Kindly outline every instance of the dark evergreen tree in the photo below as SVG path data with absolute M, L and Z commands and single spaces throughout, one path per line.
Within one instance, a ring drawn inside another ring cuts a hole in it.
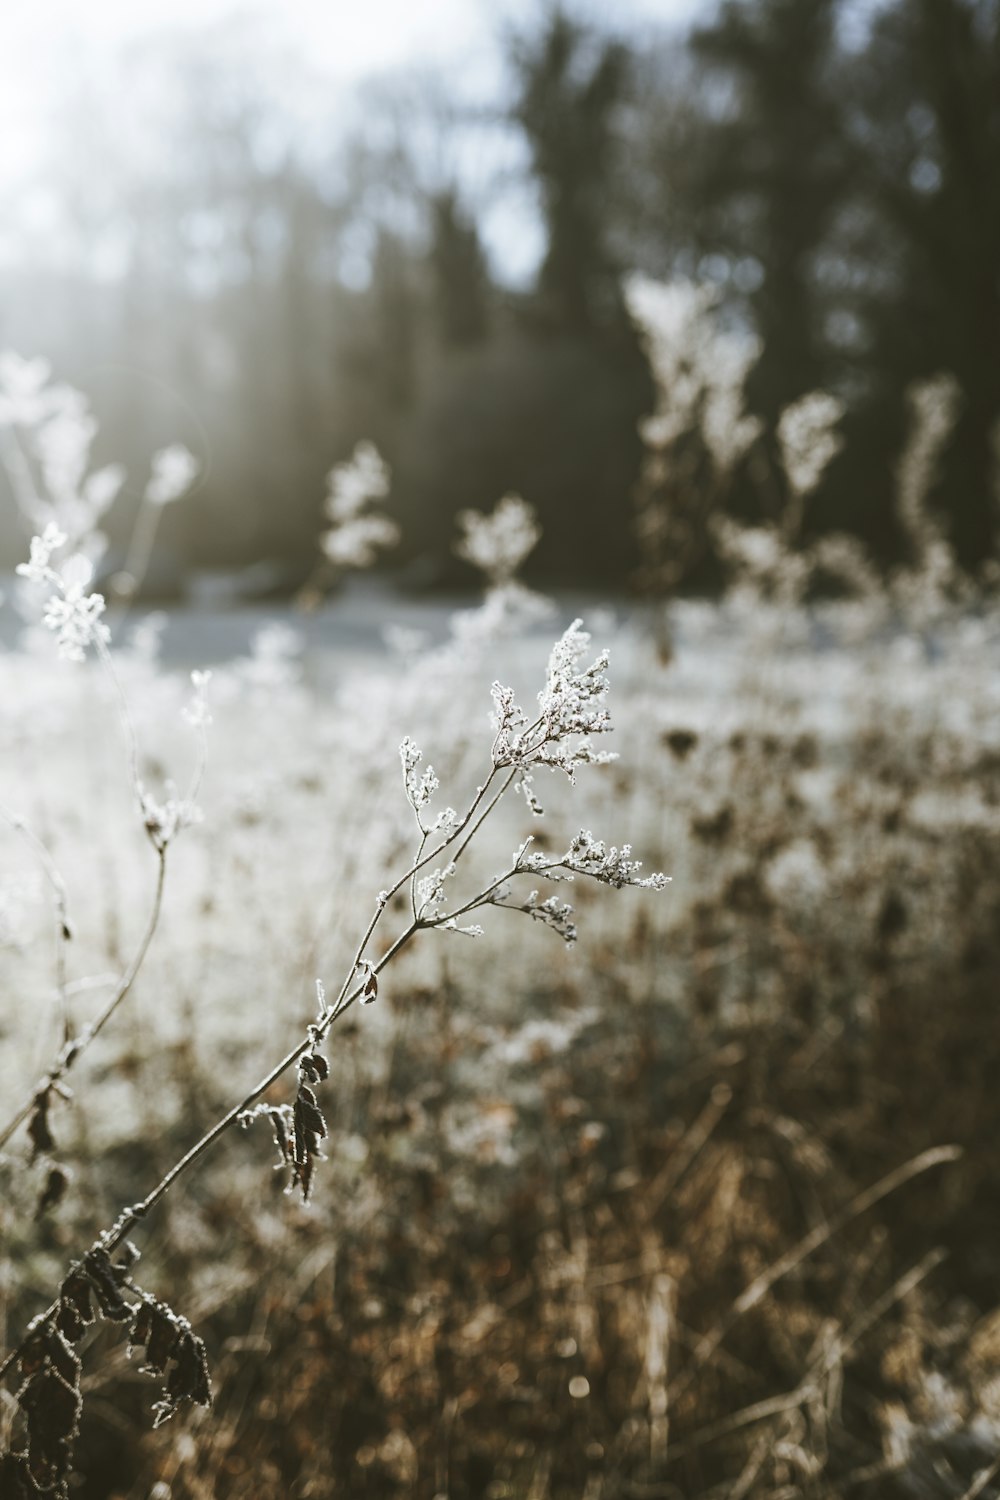
M 399 237 L 388 230 L 380 229 L 373 259 L 371 288 L 372 328 L 374 372 L 379 393 L 391 413 L 408 405 L 414 393 L 418 318 L 412 278 L 411 255 Z
M 723 106 L 712 103 L 710 126 L 704 136 L 705 163 L 695 188 L 699 198 L 698 233 L 703 248 L 754 262 L 758 286 L 748 294 L 754 322 L 762 341 L 762 353 L 748 380 L 748 404 L 772 426 L 785 405 L 807 391 L 828 382 L 829 366 L 822 326 L 824 305 L 817 286 L 816 261 L 823 249 L 847 180 L 835 67 L 835 22 L 839 0 L 726 0 L 714 25 L 694 33 L 693 46 L 710 71 L 728 80 L 731 91 Z
M 489 274 L 476 226 L 464 213 L 454 191 L 444 191 L 433 198 L 430 205 L 432 225 L 430 264 L 432 274 L 435 319 L 442 342 L 446 347 L 457 348 L 467 347 L 481 342 L 488 334 L 490 287 Z
M 962 394 L 958 417 L 941 469 L 936 497 L 947 511 L 952 538 L 962 561 L 972 567 L 996 549 L 996 435 L 1000 418 L 1000 0 L 899 0 L 876 19 L 868 45 L 853 75 L 856 122 L 856 187 L 870 209 L 870 248 L 875 259 L 860 300 L 867 336 L 868 396 L 864 412 L 870 436 L 899 427 L 902 392 L 912 380 L 946 370 L 955 376 Z
M 628 53 L 619 43 L 597 38 L 558 8 L 551 14 L 540 38 L 516 42 L 512 48 L 516 93 L 513 116 L 525 133 L 543 205 L 547 244 L 539 280 L 539 294 L 545 311 L 564 331 L 585 334 L 613 322 L 620 310 L 619 271 L 607 248 L 609 191 L 615 166 L 615 115 L 625 99 L 628 82 Z

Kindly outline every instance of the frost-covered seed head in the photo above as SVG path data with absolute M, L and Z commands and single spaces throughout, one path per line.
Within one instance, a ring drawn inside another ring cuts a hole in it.
M 489 515 L 471 509 L 460 512 L 456 519 L 463 533 L 454 550 L 457 555 L 483 572 L 494 586 L 510 582 L 539 539 L 542 533 L 533 508 L 517 495 L 508 494 L 499 501 Z
M 183 444 L 175 443 L 157 451 L 153 456 L 151 477 L 145 491 L 145 498 L 152 505 L 162 507 L 177 501 L 189 490 L 199 471 L 198 462 L 194 456 Z

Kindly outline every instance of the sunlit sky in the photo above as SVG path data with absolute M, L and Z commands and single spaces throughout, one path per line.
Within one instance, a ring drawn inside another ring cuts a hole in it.
M 193 23 L 209 22 L 236 13 L 269 15 L 321 65 L 340 74 L 355 74 L 413 57 L 452 56 L 489 38 L 498 19 L 524 19 L 541 8 L 530 0 L 350 0 L 283 0 L 240 6 L 229 0 L 6 0 L 0 11 L 0 41 L 7 83 L 22 78 L 25 63 L 32 72 L 42 67 L 60 40 L 90 46 L 109 46 L 172 22 Z M 711 12 L 710 0 L 578 0 L 571 8 L 573 14 L 587 15 L 606 24 L 627 27 L 643 20 L 688 20 L 700 11 Z
M 277 63 L 270 86 L 285 76 L 291 96 L 284 101 L 306 133 L 341 90 L 372 75 L 408 67 L 440 69 L 451 87 L 483 104 L 496 99 L 504 72 L 499 40 L 505 30 L 528 26 L 543 15 L 547 0 L 255 0 L 0 0 L 0 199 L 23 212 L 47 149 L 51 123 L 82 86 L 112 107 L 122 53 L 137 46 L 147 52 L 176 27 L 205 40 L 206 51 L 224 51 L 246 40 Z M 571 14 L 633 38 L 647 29 L 707 20 L 715 9 L 714 0 L 568 0 Z M 529 275 L 541 249 L 538 228 L 524 208 L 515 204 L 499 209 L 485 229 L 488 247 L 512 278 Z M 129 100 L 121 98 L 121 130 L 129 131 Z
M 261 26 L 312 67 L 332 77 L 350 80 L 407 63 L 443 63 L 461 67 L 488 67 L 498 30 L 505 23 L 522 24 L 541 11 L 541 0 L 265 0 L 243 5 L 227 0 L 2 0 L 0 7 L 0 172 L 10 171 L 12 156 L 31 150 L 33 138 L 68 70 L 97 67 L 118 48 L 174 25 L 208 27 L 236 14 L 258 30 Z M 683 23 L 715 9 L 712 0 L 574 0 L 572 12 L 626 33 L 651 23 Z

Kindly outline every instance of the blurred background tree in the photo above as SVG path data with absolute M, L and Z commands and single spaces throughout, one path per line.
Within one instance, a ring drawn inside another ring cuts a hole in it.
M 124 456 L 131 476 L 110 523 L 121 544 L 154 447 L 180 438 L 202 457 L 207 475 L 196 500 L 165 515 L 154 588 L 181 587 L 188 570 L 260 563 L 258 587 L 290 592 L 313 568 L 326 471 L 369 437 L 389 459 L 405 542 L 394 564 L 413 586 L 461 580 L 450 550 L 456 511 L 519 489 L 538 509 L 546 532 L 533 564 L 536 578 L 627 587 L 639 562 L 631 511 L 643 454 L 638 430 L 654 399 L 645 357 L 623 306 L 622 277 L 631 270 L 714 285 L 724 325 L 760 339 L 746 398 L 763 429 L 725 495 L 735 514 L 775 520 L 789 502 L 774 437 L 781 410 L 811 389 L 828 389 L 844 401 L 843 446 L 808 505 L 804 533 L 853 530 L 889 565 L 906 549 L 895 511 L 895 468 L 906 429 L 906 390 L 916 379 L 951 371 L 962 396 L 932 496 L 963 562 L 974 569 L 997 550 L 997 435 L 1000 418 L 1000 0 L 726 0 L 699 9 L 696 27 L 598 25 L 567 4 L 496 32 L 503 83 L 490 99 L 470 97 L 456 79 L 426 66 L 367 81 L 333 103 L 303 64 L 235 21 L 133 45 L 111 77 L 82 73 L 50 122 L 48 151 L 31 188 L 7 193 L 0 281 L 0 344 L 43 355 L 92 398 L 107 454 Z M 24 545 L 8 505 L 0 521 L 0 556 L 13 563 Z M 520 240 L 537 244 L 533 270 L 511 269 Z M 713 577 L 702 556 L 692 586 Z

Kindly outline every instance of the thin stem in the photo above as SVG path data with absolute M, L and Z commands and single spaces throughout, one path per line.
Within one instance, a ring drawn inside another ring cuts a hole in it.
M 139 1221 L 145 1218 L 181 1175 L 196 1163 L 211 1147 L 310 1048 L 325 1037 L 334 1023 L 359 999 L 368 978 L 350 986 L 370 938 L 391 897 L 411 879 L 418 870 L 441 853 L 471 825 L 499 768 L 494 766 L 485 782 L 479 787 L 462 821 L 433 852 L 419 854 L 409 869 L 399 877 L 369 923 L 352 966 L 335 1002 L 327 1009 L 305 1039 L 296 1045 L 234 1106 L 175 1163 L 144 1199 L 122 1210 L 111 1229 L 99 1238 L 102 1246 L 108 1254 L 118 1247 Z M 69 1057 L 60 1060 L 63 1072 L 109 1018 L 132 982 L 155 930 L 155 919 L 130 969 L 93 1028 L 83 1035 Z M 421 929 L 435 924 L 417 918 L 396 938 L 384 955 L 372 964 L 372 972 L 378 974 Z M 517 772 L 515 768 L 475 822 L 475 828 L 479 828 Z M 0 1380 L 11 1368 L 23 1348 L 23 1341 L 0 1362 Z M 162 850 L 154 918 L 158 917 L 166 853 Z M 35 1096 L 8 1130 L 8 1135 L 28 1115 Z M 53 1317 L 58 1309 L 57 1300 L 41 1316 L 42 1320 Z M 49 1086 L 57 1078 L 58 1063 L 41 1086 Z M 455 856 L 459 858 L 469 840 L 465 838 Z
M 415 867 L 410 879 L 410 902 L 412 919 L 416 922 L 417 916 L 416 891 L 416 881 L 417 871 Z M 429 832 L 421 827 L 421 837 L 416 856 L 418 863 L 425 850 Z
M 67 1040 L 50 1068 L 38 1081 L 29 1097 L 13 1118 L 0 1133 L 0 1149 L 4 1146 L 19 1127 L 30 1115 L 37 1099 L 57 1085 L 105 1027 L 130 991 L 144 961 L 159 922 L 165 878 L 166 852 L 164 848 L 158 852 L 158 870 L 153 902 L 145 929 L 131 961 L 99 1014 L 76 1038 Z
M 467 835 L 453 855 L 452 863 L 458 860 L 472 838 L 508 789 L 517 775 L 517 768 L 514 768 L 510 773 L 483 811 L 482 815 L 469 830 Z M 496 767 L 489 778 L 496 774 Z M 486 786 L 490 785 L 488 780 Z M 483 790 L 485 794 L 485 785 Z
M 442 926 L 486 904 L 491 904 L 490 899 L 494 892 L 518 874 L 531 873 L 544 873 L 549 869 L 557 868 L 556 863 L 536 869 L 523 870 L 520 861 L 528 846 L 530 839 L 526 839 L 518 851 L 514 862 L 510 868 L 498 877 L 479 894 L 462 905 L 433 919 L 427 919 L 425 925 L 432 927 Z
M 291 1067 L 314 1045 L 314 1039 L 323 1039 L 333 1024 L 361 995 L 364 985 L 363 981 L 357 984 L 347 997 L 328 1009 L 315 1027 L 312 1034 L 292 1048 L 240 1102 L 235 1105 L 182 1156 L 144 1199 L 123 1211 L 109 1235 L 102 1237 L 103 1247 L 109 1252 L 118 1247 L 130 1231 L 165 1195 L 176 1180 L 190 1167 Z M 381 971 L 424 924 L 412 923 L 373 967 L 376 973 Z
M 70 1041 L 70 1021 L 67 1000 L 67 946 L 72 936 L 68 916 L 68 895 L 64 880 L 46 846 L 21 817 L 0 802 L 0 816 L 29 847 L 39 863 L 54 895 L 56 920 L 56 989 L 61 1018 L 64 1045 Z
M 25 535 L 30 537 L 41 516 L 43 505 L 18 429 L 13 424 L 2 429 L 2 438 L 0 442 L 0 455 L 12 488 Z
M 144 494 L 140 502 L 131 533 L 122 572 L 129 581 L 127 592 L 122 591 L 123 614 L 134 601 L 147 573 L 162 508 L 150 502 Z
M 336 1011 L 349 990 L 352 979 L 357 971 L 369 942 L 379 921 L 394 895 L 416 876 L 419 870 L 436 858 L 468 827 L 487 792 L 498 770 L 494 766 L 487 779 L 477 791 L 468 810 L 458 824 L 436 848 L 428 853 L 424 852 L 423 842 L 416 858 L 410 866 L 380 898 L 375 911 L 355 952 L 354 957 L 332 1008 Z M 487 815 L 498 798 L 494 798 L 483 816 Z M 476 826 L 481 826 L 482 818 Z
M 142 784 L 139 776 L 137 736 L 125 693 L 106 642 L 98 634 L 94 636 L 94 645 L 100 660 L 111 681 L 116 697 L 119 715 L 126 743 L 129 772 L 137 805 L 140 812 L 144 817 Z

